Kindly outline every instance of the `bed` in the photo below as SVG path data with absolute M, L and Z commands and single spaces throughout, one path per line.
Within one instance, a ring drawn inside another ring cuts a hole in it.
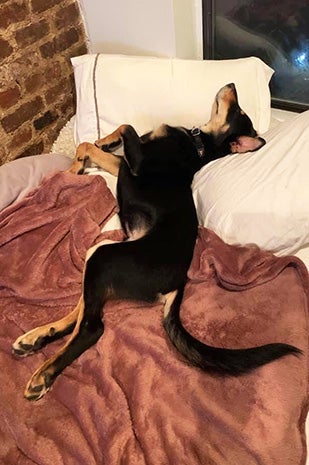
M 182 465 L 305 465 L 307 453 L 305 425 L 308 403 L 309 189 L 307 179 L 309 164 L 309 112 L 297 114 L 271 109 L 268 83 L 273 71 L 257 58 L 211 62 L 105 55 L 78 56 L 72 60 L 77 92 L 76 114 L 61 132 L 50 153 L 14 161 L 0 168 L 0 357 L 1 365 L 0 428 L 0 462 L 6 465 L 50 464 L 55 465 Z M 162 307 L 158 305 L 120 301 L 109 303 L 104 310 L 105 332 L 101 340 L 65 370 L 46 397 L 35 403 L 28 402 L 22 395 L 26 383 L 36 368 L 63 345 L 58 340 L 30 358 L 17 359 L 11 355 L 11 344 L 23 332 L 67 313 L 78 301 L 86 250 L 103 238 L 122 240 L 115 197 L 116 178 L 95 167 L 88 168 L 88 177 L 67 173 L 78 142 L 95 140 L 124 122 L 131 122 L 141 134 L 162 122 L 190 127 L 207 121 L 214 95 L 227 82 L 235 82 L 242 107 L 268 143 L 256 153 L 228 156 L 209 164 L 196 174 L 192 186 L 200 227 L 181 312 L 184 324 L 193 334 L 211 344 L 229 347 L 245 347 L 278 341 L 291 343 L 304 350 L 301 357 L 286 357 L 245 376 L 235 378 L 212 376 L 187 366 L 169 344 L 162 329 Z

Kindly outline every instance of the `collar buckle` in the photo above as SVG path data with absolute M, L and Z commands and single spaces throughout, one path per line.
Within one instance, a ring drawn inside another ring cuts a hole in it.
M 197 127 L 193 127 L 191 130 L 191 136 L 192 134 L 194 144 L 197 150 L 198 154 L 199 157 L 202 158 L 205 156 L 205 148 L 201 138 L 201 132 L 199 128 Z

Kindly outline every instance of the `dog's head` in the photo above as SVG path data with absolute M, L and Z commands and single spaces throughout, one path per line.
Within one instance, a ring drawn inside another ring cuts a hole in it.
M 226 155 L 229 153 L 242 153 L 257 150 L 265 144 L 265 140 L 258 136 L 248 115 L 243 111 L 239 105 L 235 85 L 232 83 L 225 86 L 219 90 L 216 96 L 212 107 L 211 118 L 207 124 L 203 125 L 200 129 L 203 142 L 205 146 L 206 153 L 208 157 L 215 158 Z

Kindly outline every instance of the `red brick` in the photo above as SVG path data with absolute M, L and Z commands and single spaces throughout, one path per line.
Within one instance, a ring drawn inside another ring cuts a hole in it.
M 20 125 L 29 120 L 33 119 L 33 117 L 39 113 L 43 106 L 43 103 L 41 97 L 36 97 L 35 99 L 22 105 L 14 112 L 3 118 L 1 121 L 2 126 L 7 133 L 15 131 Z
M 40 46 L 40 51 L 43 58 L 50 58 L 54 56 L 57 53 L 55 41 L 54 39 Z
M 56 82 L 63 78 L 64 73 L 64 69 L 63 64 L 53 60 L 54 61 L 49 62 L 47 67 L 44 72 L 44 74 L 47 79 L 49 83 L 53 80 Z
M 59 9 L 57 13 L 56 12 L 55 23 L 57 28 L 60 29 L 71 25 L 76 22 L 78 23 L 79 17 L 79 10 L 77 5 L 75 4 L 71 4 L 65 8 Z
M 0 59 L 3 59 L 11 55 L 13 48 L 10 43 L 6 40 L 0 38 Z
M 41 89 L 43 84 L 42 81 L 42 74 L 40 73 L 36 73 L 38 74 L 33 74 L 26 78 L 25 83 L 24 81 L 25 88 L 27 92 L 35 92 L 39 89 Z
M 48 126 L 54 122 L 57 118 L 55 114 L 54 113 L 53 115 L 51 111 L 47 111 L 44 115 L 35 120 L 33 124 L 36 130 L 40 130 Z
M 18 154 L 16 158 L 22 158 L 34 155 L 42 154 L 44 151 L 44 143 L 41 141 L 37 142 L 39 143 L 35 143 L 29 146 L 24 150 L 20 153 Z
M 68 79 L 64 79 L 64 80 L 55 86 L 54 86 L 46 91 L 45 97 L 47 104 L 55 104 L 55 102 L 58 102 L 63 100 L 69 94 L 73 92 L 73 89 L 71 84 L 69 80 Z
M 43 67 L 40 68 L 40 72 L 36 72 L 30 75 L 26 78 L 24 82 L 25 88 L 27 92 L 45 92 L 44 90 L 47 84 L 49 84 L 53 82 L 57 82 L 65 76 L 63 68 L 59 62 L 51 61 L 45 68 Z
M 79 35 L 78 31 L 74 28 L 70 28 L 72 29 L 67 30 L 61 34 L 57 37 L 55 39 L 57 46 L 58 51 L 63 51 L 67 49 L 71 46 L 79 41 Z
M 13 137 L 11 140 L 9 147 L 12 149 L 19 147 L 25 144 L 31 140 L 32 134 L 32 128 L 30 127 L 26 127 L 20 129 L 15 132 Z
M 42 13 L 42 12 L 54 7 L 54 6 L 59 4 L 59 5 L 63 4 L 63 0 L 31 0 L 31 4 L 32 10 L 34 13 Z
M 57 53 L 64 51 L 79 41 L 79 34 L 75 28 L 71 28 L 53 39 L 53 40 L 46 43 L 41 46 L 40 49 L 43 58 L 49 58 L 53 57 Z
M 40 13 L 49 9 L 58 4 L 60 4 L 63 2 L 60 0 L 33 0 L 31 1 L 32 11 L 36 13 Z
M 26 16 L 27 16 L 28 10 L 26 3 L 27 2 L 22 2 L 24 3 L 18 3 L 8 4 L 4 6 L 0 9 L 0 28 L 6 29 L 12 24 L 14 24 L 19 22 L 25 20 Z
M 49 27 L 48 23 L 44 20 L 40 21 L 41 22 L 31 24 L 31 25 L 21 29 L 17 30 L 15 36 L 17 42 L 20 47 L 24 47 L 36 42 L 49 33 Z
M 0 107 L 4 109 L 7 109 L 11 107 L 17 103 L 19 98 L 20 98 L 20 91 L 17 85 L 15 87 L 7 89 L 6 91 L 0 92 Z

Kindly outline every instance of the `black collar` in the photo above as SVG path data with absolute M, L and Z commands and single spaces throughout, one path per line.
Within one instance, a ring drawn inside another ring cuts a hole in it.
M 200 137 L 201 132 L 199 128 L 195 127 L 194 126 L 191 130 L 191 135 L 193 139 L 193 142 L 197 150 L 198 154 L 199 157 L 202 158 L 205 156 L 205 149 L 201 136 Z

